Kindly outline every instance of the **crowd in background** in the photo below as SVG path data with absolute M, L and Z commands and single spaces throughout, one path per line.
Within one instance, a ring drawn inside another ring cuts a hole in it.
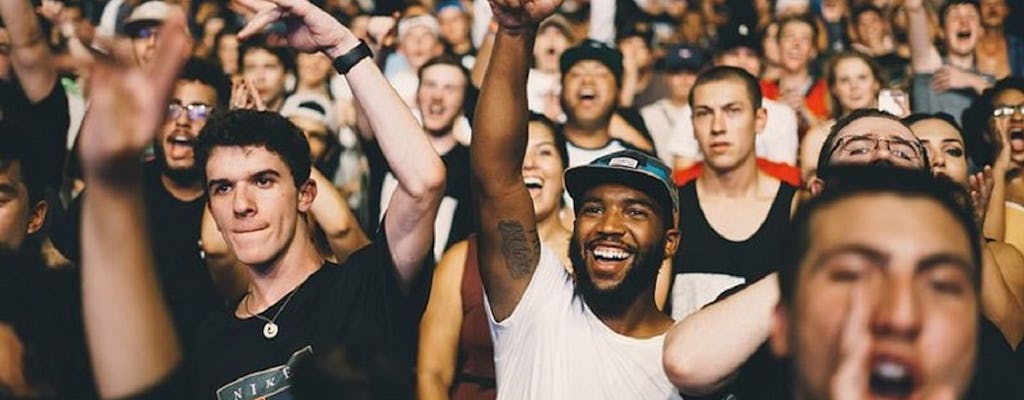
M 591 203 L 563 171 L 628 156 L 663 168 L 672 193 L 676 236 L 648 277 L 659 315 L 679 322 L 664 340 L 665 361 L 653 367 L 673 392 L 667 398 L 770 398 L 791 391 L 772 352 L 768 328 L 744 326 L 736 318 L 770 322 L 792 236 L 790 225 L 804 201 L 821 195 L 832 161 L 924 168 L 968 191 L 964 204 L 984 238 L 978 358 L 970 399 L 1023 395 L 1024 278 L 1024 30 L 1024 2 L 1017 0 L 566 0 L 526 29 L 530 53 L 509 55 L 510 12 L 520 6 L 513 0 L 312 0 L 314 13 L 300 0 L 1 0 L 0 20 L 0 260 L 32 272 L 0 272 L 0 396 L 84 398 L 136 394 L 233 399 L 274 398 L 296 367 L 304 371 L 306 398 L 321 398 L 326 387 L 405 398 L 528 398 L 548 391 L 501 389 L 502 376 L 515 383 L 527 379 L 501 370 L 515 367 L 517 348 L 542 345 L 511 334 L 518 307 L 540 307 L 524 286 L 503 281 L 478 260 L 521 257 L 538 276 L 549 260 L 574 283 L 593 279 L 574 236 Z M 237 221 L 259 208 L 228 192 L 264 189 L 287 178 L 258 169 L 259 155 L 224 155 L 229 146 L 264 146 L 283 160 L 296 182 L 299 214 L 278 219 L 312 244 L 307 254 L 271 235 L 254 244 L 244 234 L 259 229 Z M 146 384 L 122 383 L 116 370 L 133 362 L 94 356 L 132 340 L 132 325 L 156 347 L 174 341 L 135 374 Z M 515 239 L 486 227 L 504 196 L 533 207 L 531 236 Z M 113 252 L 153 267 L 153 275 L 103 281 L 122 272 L 115 265 L 89 273 L 82 266 L 102 263 Z M 304 275 L 260 272 L 261 260 L 300 253 L 317 260 Z M 97 315 L 118 304 L 114 299 L 146 299 L 118 315 L 147 315 L 105 334 Z M 481 131 L 500 140 L 503 127 L 523 130 L 523 144 L 508 142 L 513 164 L 495 147 L 474 142 Z M 98 301 L 95 293 L 153 279 L 155 299 L 138 293 Z M 388 338 L 388 351 L 346 348 L 320 352 L 322 342 L 367 343 L 371 335 Z M 601 290 L 579 285 L 575 290 L 599 316 L 627 312 L 586 292 Z M 530 197 L 494 188 L 512 165 Z M 104 129 L 143 131 L 131 145 L 99 140 Z M 895 120 L 907 132 L 898 134 L 856 124 L 873 118 Z M 278 347 L 264 357 L 260 345 L 309 339 L 314 350 Z M 517 298 L 510 306 L 483 294 L 510 287 Z M 312 339 L 288 337 L 286 322 L 310 327 Z M 305 351 L 331 356 L 299 368 Z M 538 243 L 534 253 L 494 239 Z M 605 248 L 594 256 L 606 261 L 629 256 Z M 118 231 L 121 216 L 137 222 L 137 229 Z M 305 145 L 273 136 L 301 132 Z M 236 319 L 208 317 L 228 305 Z M 343 35 L 315 30 L 339 22 Z M 302 319 L 289 315 L 292 308 L 310 310 Z M 847 129 L 863 129 L 866 135 L 843 137 Z M 319 318 L 334 309 L 344 309 L 341 317 Z M 519 81 L 517 56 L 526 67 Z

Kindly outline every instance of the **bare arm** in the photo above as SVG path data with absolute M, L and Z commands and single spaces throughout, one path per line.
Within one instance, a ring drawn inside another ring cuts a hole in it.
M 456 371 L 459 337 L 463 321 L 461 289 L 469 242 L 463 241 L 452 246 L 442 257 L 435 270 L 429 300 L 420 324 L 419 352 L 417 370 L 417 394 L 419 399 L 428 400 L 448 399 Z
M 445 185 L 445 169 L 441 160 L 433 150 L 425 134 L 407 107 L 370 58 L 364 58 L 356 63 L 345 75 L 351 89 L 398 183 L 398 187 L 393 195 L 384 224 L 391 256 L 402 287 L 407 289 L 418 276 L 422 262 L 429 253 L 433 239 L 433 225 Z M 239 3 L 258 13 L 239 34 L 239 38 L 247 38 L 274 22 L 284 19 L 289 29 L 288 41 L 291 46 L 301 51 L 322 51 L 332 59 L 347 53 L 360 43 L 357 37 L 329 14 L 305 0 L 239 0 Z
M 29 0 L 5 0 L 0 2 L 0 17 L 4 22 L 9 35 L 11 48 L 10 59 L 14 72 L 29 101 L 37 102 L 45 98 L 53 89 L 57 81 L 57 74 L 45 36 L 41 30 L 33 7 Z
M 481 276 L 495 320 L 501 321 L 510 316 L 518 304 L 532 277 L 540 257 L 540 244 L 532 203 L 522 177 L 522 167 L 527 141 L 527 116 L 526 83 L 537 26 L 557 5 L 532 3 L 534 12 L 527 11 L 523 5 L 513 0 L 494 0 L 491 5 L 500 26 L 496 34 L 490 62 L 479 97 L 474 123 L 474 138 L 471 144 L 471 181 L 478 214 L 478 259 Z
M 1024 311 L 1011 291 L 1007 282 L 1001 272 L 1001 268 L 1024 268 L 1024 259 L 1016 249 L 1000 242 L 984 243 L 983 250 L 982 282 L 981 299 L 983 314 L 995 324 L 1011 346 L 1019 344 L 1024 336 Z
M 165 22 L 168 30 L 158 38 L 157 47 L 158 60 L 145 70 L 137 66 L 127 40 L 109 43 L 110 56 L 98 56 L 90 72 L 92 89 L 90 96 L 91 108 L 83 123 L 80 153 L 85 178 L 90 189 L 83 202 L 82 241 L 82 283 L 85 331 L 99 392 L 104 398 L 125 397 L 139 392 L 165 379 L 180 361 L 179 344 L 162 298 L 151 254 L 141 189 L 141 174 L 137 159 L 163 121 L 175 77 L 186 58 L 185 15 L 175 8 Z
M 478 88 L 482 87 L 484 76 L 488 68 L 492 52 L 494 41 L 494 32 L 488 30 L 484 37 L 481 45 L 477 52 L 476 61 L 471 72 L 471 80 L 473 85 Z
M 248 288 L 249 280 L 247 269 L 243 264 L 239 263 L 231 251 L 217 227 L 209 208 L 205 208 L 201 225 L 201 236 L 202 250 L 205 256 L 207 268 L 212 280 L 225 300 L 235 300 L 243 296 Z
M 326 235 L 333 254 L 338 257 L 338 263 L 344 262 L 352 253 L 370 243 L 370 241 L 360 227 L 347 202 L 329 180 L 314 167 L 311 171 L 311 178 L 317 182 L 318 192 L 311 209 L 314 218 Z
M 663 358 L 665 370 L 669 378 L 684 394 L 703 395 L 719 389 L 731 380 L 745 361 L 762 345 L 769 336 L 774 310 L 779 300 L 777 274 L 773 273 L 759 281 L 723 300 L 705 307 L 674 325 L 666 334 Z
M 931 40 L 930 24 L 928 20 L 928 12 L 924 7 L 922 0 L 908 0 L 905 4 L 908 20 L 908 39 L 911 50 L 911 59 L 913 72 L 918 73 L 932 73 L 942 66 L 941 57 Z

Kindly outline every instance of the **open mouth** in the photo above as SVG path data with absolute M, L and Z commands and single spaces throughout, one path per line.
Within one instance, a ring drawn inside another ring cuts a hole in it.
M 599 246 L 594 247 L 591 252 L 595 260 L 605 262 L 619 262 L 627 259 L 631 257 L 632 253 L 624 249 L 610 246 Z
M 1012 151 L 1019 152 L 1024 151 L 1024 128 L 1017 128 L 1010 131 L 1009 136 L 1010 140 L 1010 144 Z
M 540 193 L 544 185 L 543 179 L 536 177 L 524 177 L 524 183 L 531 196 L 535 196 Z
M 962 40 L 966 40 L 971 38 L 973 33 L 969 30 L 962 30 L 956 32 L 956 38 Z
M 918 383 L 914 376 L 911 366 L 900 362 L 889 359 L 879 359 L 873 363 L 869 381 L 869 386 L 871 393 L 875 396 L 882 398 L 904 399 L 910 397 L 918 386 Z
M 443 114 L 445 109 L 443 105 L 437 104 L 431 104 L 427 109 L 428 114 L 432 115 L 433 116 L 439 116 Z
M 589 89 L 582 89 L 579 93 L 579 98 L 581 102 L 591 102 L 597 99 L 597 95 L 595 90 L 587 88 Z
M 181 134 L 170 135 L 167 140 L 168 146 L 167 154 L 173 158 L 181 158 L 186 157 L 192 153 L 196 143 L 196 139 L 190 136 Z

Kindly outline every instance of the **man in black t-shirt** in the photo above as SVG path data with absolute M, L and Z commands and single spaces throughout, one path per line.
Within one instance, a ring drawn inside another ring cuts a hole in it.
M 235 109 L 210 120 L 199 138 L 196 163 L 202 167 L 209 208 L 217 226 L 238 261 L 245 265 L 250 279 L 248 293 L 230 307 L 210 316 L 201 329 L 187 369 L 194 379 L 193 398 L 252 399 L 288 396 L 294 362 L 306 356 L 325 352 L 332 343 L 369 348 L 382 348 L 400 358 L 407 350 L 400 334 L 409 327 L 405 293 L 414 285 L 433 238 L 433 224 L 444 189 L 444 166 L 416 121 L 370 59 L 368 49 L 353 34 L 324 11 L 307 2 L 276 3 L 257 1 L 246 3 L 261 12 L 239 35 L 243 40 L 279 18 L 288 18 L 289 43 L 299 51 L 324 51 L 346 77 L 398 182 L 375 242 L 351 255 L 342 266 L 325 263 L 311 239 L 306 217 L 319 188 L 310 177 L 309 147 L 301 131 L 277 113 Z
M 442 200 L 434 230 L 435 240 L 432 255 L 434 260 L 439 260 L 444 251 L 451 245 L 465 239 L 472 229 L 472 219 L 469 186 L 469 148 L 458 141 L 454 132 L 463 120 L 465 102 L 470 90 L 469 71 L 456 59 L 449 56 L 440 56 L 428 60 L 419 71 L 419 84 L 416 97 L 418 116 L 433 148 L 440 156 L 446 167 L 447 186 Z M 368 156 L 371 170 L 371 197 L 372 211 L 379 221 L 383 216 L 397 184 L 395 176 L 376 142 L 369 144 Z

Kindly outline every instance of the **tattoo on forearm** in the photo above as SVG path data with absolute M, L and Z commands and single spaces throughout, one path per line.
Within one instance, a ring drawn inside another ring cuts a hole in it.
M 512 278 L 517 279 L 530 276 L 531 273 L 539 258 L 539 242 L 535 232 L 527 232 L 519 221 L 511 220 L 503 220 L 498 222 L 498 229 L 501 236 L 501 249 L 505 264 Z

